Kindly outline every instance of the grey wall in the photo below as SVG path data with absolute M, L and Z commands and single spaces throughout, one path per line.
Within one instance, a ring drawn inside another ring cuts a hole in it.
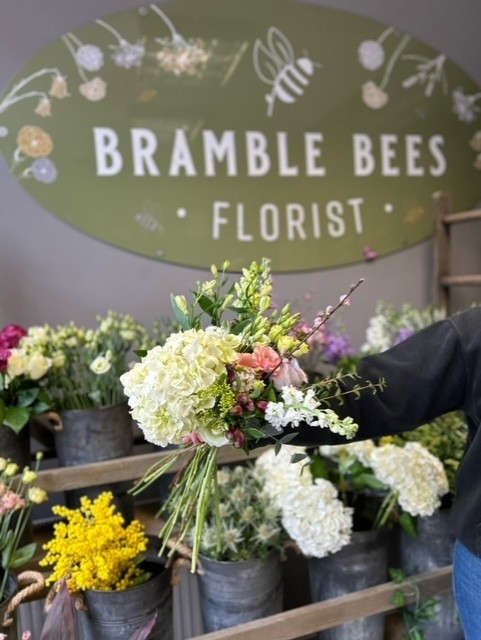
M 0 167 L 0 327 L 9 322 L 27 325 L 45 323 L 63 323 L 71 320 L 88 325 L 109 309 L 131 313 L 146 323 L 170 311 L 170 292 L 187 293 L 196 280 L 207 277 L 206 272 L 160 263 L 110 247 L 71 228 L 40 207 L 9 173 L 2 158 Z M 432 302 L 432 242 L 428 242 L 371 263 L 312 273 L 274 276 L 277 295 L 281 300 L 295 299 L 308 290 L 314 290 L 313 312 L 320 306 L 336 303 L 340 294 L 361 277 L 365 278 L 346 317 L 346 323 L 356 344 L 362 341 L 368 317 L 373 313 L 376 301 L 382 299 L 399 305 L 406 302 L 421 306 Z M 442 51 L 481 84 L 481 39 L 479 35 L 481 4 L 478 0 L 316 0 L 317 4 L 351 11 L 397 27 Z M 42 48 L 68 30 L 72 30 L 99 17 L 146 4 L 135 0 L 0 0 L 0 93 L 4 92 L 8 83 L 28 60 Z M 480 227 L 457 231 L 461 268 L 481 272 Z M 456 294 L 460 305 L 481 298 L 481 290 L 477 289 Z

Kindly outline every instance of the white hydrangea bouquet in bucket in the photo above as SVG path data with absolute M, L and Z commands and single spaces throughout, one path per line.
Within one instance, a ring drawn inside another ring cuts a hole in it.
M 353 437 L 357 429 L 351 418 L 340 419 L 330 407 L 330 401 L 345 393 L 341 387 L 341 373 L 310 385 L 296 358 L 308 352 L 308 336 L 295 330 L 300 316 L 291 312 L 289 304 L 278 310 L 272 303 L 272 280 L 270 262 L 265 259 L 243 270 L 239 280 L 230 284 L 227 261 L 221 269 L 212 266 L 212 280 L 198 283 L 190 307 L 183 295 L 172 296 L 172 304 L 180 330 L 171 334 L 164 343 L 140 355 L 142 359 L 120 378 L 134 419 L 143 431 L 146 440 L 162 447 L 178 445 L 150 469 L 133 489 L 134 494 L 139 493 L 173 467 L 180 455 L 186 459 L 174 479 L 171 491 L 161 510 L 168 516 L 160 529 L 162 555 L 170 545 L 171 556 L 193 526 L 192 572 L 196 571 L 200 542 L 210 500 L 216 500 L 217 457 L 220 446 L 240 447 L 247 453 L 261 442 L 272 437 L 272 442 L 282 442 L 282 432 L 286 427 L 304 422 L 315 428 L 326 428 L 349 439 Z M 327 308 L 314 325 L 314 332 L 341 306 L 348 303 L 349 297 L 359 284 L 352 286 L 336 306 Z M 375 392 L 379 385 L 368 383 L 350 385 L 349 393 L 358 393 L 361 388 L 371 387 Z

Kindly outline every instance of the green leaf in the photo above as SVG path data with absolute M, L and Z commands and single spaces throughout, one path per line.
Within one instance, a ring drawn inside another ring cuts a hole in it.
M 325 459 L 318 455 L 316 455 L 312 460 L 310 466 L 311 472 L 313 477 L 318 478 L 329 479 L 330 473 L 329 467 Z
M 17 406 L 22 407 L 30 407 L 34 403 L 38 396 L 40 391 L 41 390 L 37 387 L 33 388 L 29 388 L 18 392 L 17 397 Z
M 42 402 L 36 402 L 33 407 L 33 410 L 35 414 L 41 414 L 47 412 L 50 408 L 51 407 L 50 403 L 45 402 L 41 401 Z
M 3 424 L 8 426 L 17 434 L 19 433 L 29 420 L 31 412 L 27 408 L 15 407 L 11 407 L 6 410 L 5 415 L 3 419 Z
M 403 607 L 406 603 L 406 598 L 404 594 L 401 590 L 397 590 L 393 593 L 392 600 L 392 604 L 393 604 L 398 607 Z
M 248 435 L 256 439 L 260 439 L 265 437 L 265 433 L 261 430 L 257 428 L 253 427 L 248 427 L 245 431 Z
M 4 401 L 0 399 L 0 424 L 3 424 L 6 412 L 6 407 Z
M 307 454 L 302 454 L 298 453 L 291 456 L 290 461 L 292 463 L 296 463 L 306 459 L 307 458 L 308 458 Z
M 406 576 L 403 570 L 398 568 L 389 568 L 389 574 L 392 581 L 399 584 L 399 583 L 403 582 L 406 578 Z
M 252 323 L 251 319 L 247 319 L 243 321 L 232 325 L 231 330 L 230 328 L 230 333 L 237 335 L 243 332 L 245 328 L 251 324 L 253 324 Z
M 295 433 L 285 434 L 282 438 L 280 438 L 278 442 L 281 444 L 287 444 L 296 437 L 297 434 Z
M 198 297 L 197 302 L 200 308 L 208 315 L 212 318 L 215 316 L 215 312 L 219 306 L 219 303 L 217 303 L 213 300 L 207 296 L 203 294 Z
M 418 534 L 417 519 L 408 513 L 404 511 L 399 517 L 399 524 L 408 535 L 414 538 L 416 538 Z
M 13 552 L 10 559 L 10 568 L 14 569 L 20 567 L 33 558 L 37 547 L 36 543 L 31 543 Z

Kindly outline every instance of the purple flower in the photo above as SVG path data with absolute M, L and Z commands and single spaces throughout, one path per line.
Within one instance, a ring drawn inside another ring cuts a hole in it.
M 404 327 L 400 329 L 399 333 L 395 342 L 395 344 L 400 344 L 398 343 L 402 342 L 411 336 L 415 333 L 415 330 L 409 327 Z
M 38 158 L 33 162 L 31 167 L 33 176 L 40 182 L 47 184 L 54 182 L 57 178 L 58 173 L 55 165 L 50 159 L 46 158 Z
M 335 364 L 342 358 L 355 355 L 348 336 L 344 334 L 334 334 L 326 333 L 325 356 L 327 360 L 330 364 Z

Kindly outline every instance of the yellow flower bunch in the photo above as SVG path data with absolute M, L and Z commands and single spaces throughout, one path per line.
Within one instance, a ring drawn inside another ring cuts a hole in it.
M 126 526 L 124 518 L 116 509 L 112 492 L 103 492 L 93 501 L 86 496 L 82 497 L 80 507 L 72 509 L 59 505 L 52 507 L 52 512 L 65 520 L 54 524 L 54 537 L 42 547 L 48 552 L 40 562 L 40 566 L 53 566 L 53 571 L 46 582 L 52 583 L 66 578 L 69 591 L 74 593 L 88 589 L 108 591 L 118 591 L 125 590 L 147 580 L 151 575 L 139 566 L 148 547 L 148 539 L 143 526 L 138 520 L 134 520 Z

